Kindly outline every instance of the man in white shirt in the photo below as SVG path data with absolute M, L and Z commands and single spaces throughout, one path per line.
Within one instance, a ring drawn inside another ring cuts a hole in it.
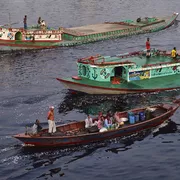
M 94 122 L 93 121 L 91 117 L 89 116 L 91 115 L 87 115 L 87 118 L 85 120 L 85 129 L 88 130 L 86 131 L 90 133 L 97 132 L 99 131 L 97 126 L 97 122 L 92 123 Z
M 89 128 L 93 126 L 93 122 L 91 117 L 89 116 L 91 115 L 87 115 L 87 118 L 85 120 L 85 128 Z

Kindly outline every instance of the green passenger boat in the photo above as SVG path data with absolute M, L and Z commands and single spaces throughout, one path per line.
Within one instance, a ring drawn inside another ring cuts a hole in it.
M 118 22 L 107 22 L 99 24 L 87 25 L 79 27 L 66 28 L 62 27 L 55 29 L 49 28 L 45 26 L 34 26 L 27 29 L 21 28 L 8 28 L 4 26 L 0 26 L 0 51 L 11 50 L 34 49 L 38 49 L 53 48 L 63 46 L 72 46 L 104 40 L 108 39 L 128 36 L 159 31 L 169 27 L 169 26 L 173 25 L 178 16 L 178 13 L 173 13 L 172 15 L 163 17 L 151 17 L 139 18 L 135 21 L 131 20 L 125 20 Z
M 141 51 L 129 53 L 121 54 L 112 57 L 110 56 L 105 56 L 97 55 L 77 60 L 78 70 L 78 76 L 74 76 L 69 78 L 57 78 L 57 80 L 61 82 L 70 90 L 91 94 L 120 94 L 133 93 L 152 92 L 156 92 L 180 88 L 180 56 L 177 56 L 175 59 L 171 58 L 170 53 L 163 51 L 152 49 L 150 57 L 146 57 L 146 51 Z

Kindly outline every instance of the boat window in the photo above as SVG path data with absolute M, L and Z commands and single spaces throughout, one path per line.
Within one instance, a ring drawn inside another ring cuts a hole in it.
M 86 66 L 83 65 L 82 68 L 82 72 L 83 76 L 86 76 Z

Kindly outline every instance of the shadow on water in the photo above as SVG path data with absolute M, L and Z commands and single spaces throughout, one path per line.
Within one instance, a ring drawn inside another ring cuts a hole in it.
M 153 137 L 155 137 L 161 134 L 170 134 L 175 133 L 180 131 L 178 128 L 179 125 L 180 127 L 180 124 L 175 123 L 175 122 L 170 119 L 166 125 L 158 128 L 154 133 L 153 131 Z
M 90 114 L 94 115 L 98 114 L 99 110 L 105 113 L 109 110 L 113 111 L 111 112 L 127 110 L 133 108 L 147 106 L 156 104 L 167 103 L 172 103 L 176 98 L 179 94 L 180 90 L 175 90 L 173 91 L 167 91 L 159 93 L 152 93 L 136 94 L 116 95 L 97 95 L 77 94 L 72 94 L 68 92 L 64 98 L 64 99 L 59 105 L 58 110 L 59 108 L 59 113 L 67 113 L 72 110 L 77 109 L 82 112 L 86 114 Z

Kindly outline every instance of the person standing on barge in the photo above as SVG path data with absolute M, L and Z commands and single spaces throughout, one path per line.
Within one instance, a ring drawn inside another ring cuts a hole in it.
M 27 15 L 25 15 L 23 21 L 24 25 L 24 29 L 27 29 Z

